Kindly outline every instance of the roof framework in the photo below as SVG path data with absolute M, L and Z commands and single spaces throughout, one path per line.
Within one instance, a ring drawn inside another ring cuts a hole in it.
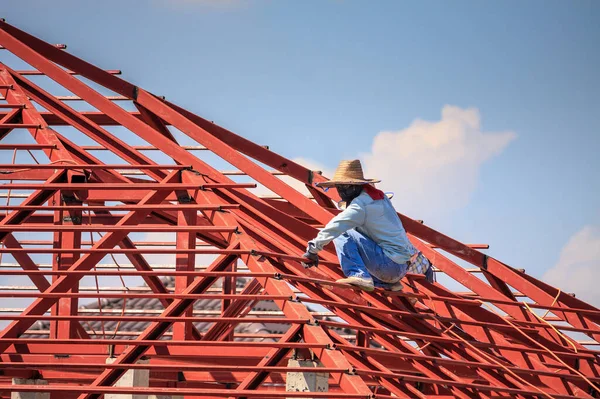
M 412 241 L 435 265 L 439 281 L 431 285 L 418 275 L 407 275 L 405 292 L 358 292 L 333 281 L 342 276 L 334 250 L 327 248 L 318 269 L 305 270 L 299 262 L 307 241 L 336 213 L 337 194 L 313 186 L 327 178 L 118 77 L 119 70 L 103 70 L 65 51 L 66 46 L 51 45 L 2 21 L 0 25 L 0 46 L 30 66 L 20 71 L 0 62 L 0 178 L 5 181 L 0 190 L 5 205 L 0 205 L 0 275 L 4 282 L 22 276 L 28 285 L 0 287 L 0 298 L 30 298 L 24 309 L 1 309 L 0 320 L 6 323 L 0 334 L 0 397 L 10 397 L 12 377 L 46 379 L 48 386 L 19 386 L 18 391 L 48 391 L 59 397 L 94 398 L 111 391 L 212 397 L 475 398 L 573 398 L 598 397 L 600 381 L 598 353 L 600 310 L 480 251 L 486 246 L 464 244 L 406 216 L 399 215 Z M 318 358 L 329 375 L 330 393 L 285 392 L 285 372 L 305 369 L 285 367 L 290 356 Z M 113 299 L 125 301 L 152 299 L 160 301 L 159 315 L 141 315 L 130 312 L 102 312 L 102 302 Z M 150 388 L 111 387 L 127 369 L 150 368 Z M 280 326 L 282 333 L 239 333 L 235 326 L 269 322 Z M 218 300 L 217 314 L 192 313 L 195 301 Z M 279 309 L 271 315 L 255 315 L 257 301 L 271 301 Z M 120 324 L 139 321 L 139 329 L 125 336 L 119 333 Z M 79 305 L 88 300 L 99 300 L 98 312 L 91 314 Z M 97 279 L 110 277 L 122 287 L 99 287 Z M 146 285 L 136 290 L 124 281 L 128 277 Z M 165 286 L 165 276 L 173 279 L 173 288 Z M 91 322 L 102 325 L 102 331 L 89 328 Z M 107 353 L 115 358 L 113 364 L 105 364 Z M 31 328 L 45 322 L 46 330 Z M 218 170 L 220 164 L 236 170 Z M 150 364 L 135 364 L 144 357 Z

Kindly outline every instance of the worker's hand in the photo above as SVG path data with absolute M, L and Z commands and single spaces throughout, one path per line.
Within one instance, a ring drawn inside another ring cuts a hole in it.
M 318 266 L 319 260 L 318 255 L 308 251 L 302 256 L 307 259 L 309 260 L 307 261 L 303 261 L 302 264 L 305 268 L 309 268 L 314 266 Z

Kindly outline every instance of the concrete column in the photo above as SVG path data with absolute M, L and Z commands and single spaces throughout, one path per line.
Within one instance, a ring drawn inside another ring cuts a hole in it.
M 316 372 L 288 372 L 286 375 L 286 392 L 328 392 L 328 383 L 329 373 L 320 373 L 316 371 L 323 365 L 317 361 L 307 360 L 289 359 L 288 363 L 288 367 L 314 367 Z
M 132 369 L 125 372 L 125 373 L 117 382 L 114 386 L 119 387 L 149 387 L 149 369 Z M 109 394 L 105 394 L 105 399 L 183 399 L 183 396 L 157 395 L 122 394 Z M 148 364 L 150 360 L 139 360 L 136 364 Z M 107 364 L 112 364 L 115 360 L 115 358 L 108 358 L 106 361 Z
M 11 399 L 50 399 L 50 392 L 11 392 Z M 47 380 L 37 379 L 32 379 L 12 378 L 12 385 L 48 385 Z

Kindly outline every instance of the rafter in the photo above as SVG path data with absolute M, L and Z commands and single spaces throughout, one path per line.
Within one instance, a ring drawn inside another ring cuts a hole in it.
M 338 211 L 336 190 L 325 191 L 314 184 L 328 178 L 169 101 L 0 20 L 0 45 L 33 68 L 22 71 L 0 63 L 0 176 L 0 197 L 8 200 L 0 206 L 0 278 L 27 276 L 34 285 L 25 287 L 0 287 L 0 298 L 34 299 L 25 309 L 0 308 L 0 321 L 10 321 L 0 332 L 0 396 L 13 391 L 49 392 L 94 399 L 103 393 L 170 394 L 239 398 L 262 397 L 336 397 L 473 398 L 518 397 L 586 398 L 600 395 L 600 310 L 482 252 L 487 245 L 463 243 L 405 215 L 398 214 L 413 244 L 432 261 L 441 280 L 433 284 L 416 275 L 406 275 L 404 292 L 360 292 L 334 281 L 342 275 L 334 248 L 322 250 L 319 268 L 306 269 L 300 264 L 306 244 Z M 330 393 L 283 392 L 287 371 L 310 372 L 307 368 L 286 367 L 291 356 L 318 359 L 329 377 Z M 149 369 L 151 386 L 128 388 L 111 386 L 128 370 Z M 84 278 L 136 278 L 145 287 L 78 287 Z M 71 94 L 58 96 L 41 81 L 28 79 L 30 74 L 45 75 Z M 45 378 L 49 385 L 12 386 L 11 377 Z M 219 171 L 204 155 L 211 154 L 236 168 L 232 171 Z M 442 281 L 458 282 L 466 292 L 451 291 Z M 259 185 L 277 194 L 273 198 L 262 198 Z M 78 308 L 78 301 L 92 299 L 101 303 Z M 147 233 L 162 233 L 165 238 L 150 240 Z M 96 110 L 83 112 L 72 100 Z M 107 347 L 115 360 L 106 365 Z M 280 175 L 299 183 L 292 188 Z M 149 364 L 135 363 L 144 356 Z M 121 269 L 121 258 L 130 263 Z

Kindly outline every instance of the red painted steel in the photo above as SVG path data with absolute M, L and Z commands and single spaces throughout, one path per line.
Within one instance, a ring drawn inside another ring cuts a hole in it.
M 53 397 L 98 398 L 102 393 L 177 394 L 192 397 L 451 397 L 586 398 L 600 395 L 600 352 L 589 345 L 600 345 L 600 310 L 479 251 L 488 244 L 464 244 L 406 216 L 399 214 L 412 242 L 434 263 L 440 281 L 432 285 L 418 275 L 406 275 L 404 292 L 360 292 L 334 281 L 342 275 L 334 250 L 328 246 L 317 269 L 304 269 L 300 262 L 306 243 L 336 212 L 337 193 L 314 186 L 327 178 L 116 76 L 119 70 L 103 70 L 0 20 L 0 45 L 33 68 L 17 71 L 0 62 L 0 180 L 0 195 L 7 201 L 0 205 L 0 278 L 23 278 L 32 281 L 17 287 L 0 286 L 0 321 L 10 322 L 0 331 L 0 398 L 9 397 L 10 392 L 52 392 Z M 310 368 L 287 368 L 291 356 L 319 359 L 330 380 L 330 393 L 283 392 L 287 371 L 308 372 Z M 129 369 L 150 369 L 151 387 L 111 387 Z M 55 96 L 28 75 L 46 75 L 74 95 Z M 195 154 L 197 150 L 209 151 L 238 169 L 233 171 L 220 171 Z M 12 377 L 46 379 L 48 386 L 12 385 Z M 287 176 L 307 187 L 307 196 L 275 175 Z M 66 104 L 76 99 L 97 109 L 83 112 Z M 173 127 L 199 145 L 179 145 Z M 443 283 L 455 280 L 468 291 L 452 292 Z M 132 101 L 138 112 L 127 111 L 112 101 Z M 278 195 L 277 200 L 260 195 L 259 183 Z M 15 309 L 8 299 L 29 299 L 31 303 Z M 78 133 L 66 137 L 54 126 L 68 126 Z M 95 278 L 96 290 L 80 286 L 84 278 Z M 103 87 L 102 94 L 79 77 Z M 27 129 L 28 136 L 17 136 L 15 129 Z M 100 149 L 109 163 L 94 156 Z M 125 127 L 117 135 L 108 126 Z M 110 278 L 119 283 L 103 284 L 101 279 Z M 112 365 L 104 364 L 108 356 L 116 357 Z M 145 283 L 141 292 L 130 287 Z M 136 363 L 146 357 L 150 364 Z

